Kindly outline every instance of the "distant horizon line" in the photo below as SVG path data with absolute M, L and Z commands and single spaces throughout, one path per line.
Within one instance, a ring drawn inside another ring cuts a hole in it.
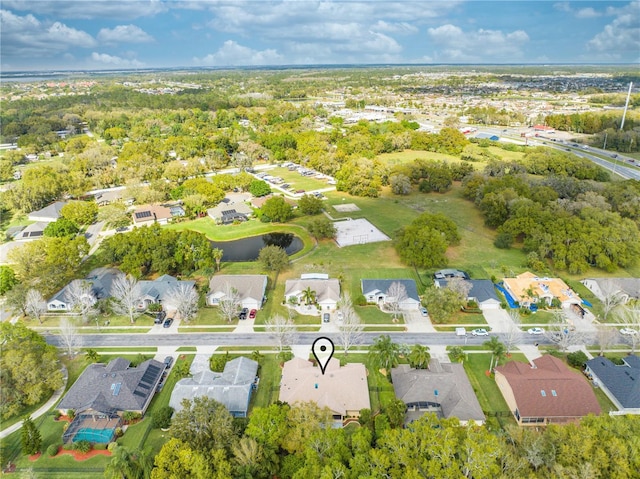
M 220 66 L 182 66 L 148 67 L 106 68 L 78 68 L 40 69 L 28 70 L 24 69 L 8 70 L 0 69 L 0 78 L 7 76 L 43 74 L 48 74 L 99 73 L 119 73 L 165 71 L 191 71 L 195 70 L 206 71 L 247 70 L 272 70 L 295 69 L 313 69 L 326 68 L 337 69 L 341 68 L 410 67 L 473 66 L 477 67 L 508 66 L 526 67 L 559 66 L 605 67 L 620 66 L 633 66 L 640 65 L 638 62 L 618 62 L 606 63 L 572 62 L 504 63 L 444 63 L 351 63 L 299 64 Z

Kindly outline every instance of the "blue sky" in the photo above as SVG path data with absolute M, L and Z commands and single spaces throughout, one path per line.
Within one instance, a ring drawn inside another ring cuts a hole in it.
M 640 1 L 590 1 L 586 2 L 445 0 L 415 1 L 352 0 L 329 1 L 295 0 L 282 1 L 148 0 L 2 0 L 0 7 L 0 49 L 2 70 L 91 69 L 214 66 L 243 66 L 369 63 L 640 63 Z

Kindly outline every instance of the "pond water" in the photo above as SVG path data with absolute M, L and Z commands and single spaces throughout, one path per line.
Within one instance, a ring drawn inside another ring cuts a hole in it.
M 302 250 L 303 246 L 302 240 L 298 237 L 289 233 L 284 233 L 274 232 L 266 234 L 237 240 L 221 242 L 211 241 L 212 248 L 219 248 L 223 250 L 223 254 L 222 261 L 237 262 L 250 261 L 254 261 L 258 258 L 259 252 L 263 247 L 270 245 L 278 246 L 284 249 L 289 256 Z

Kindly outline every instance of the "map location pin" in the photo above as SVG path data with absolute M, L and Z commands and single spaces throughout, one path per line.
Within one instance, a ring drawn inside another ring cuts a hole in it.
M 312 346 L 312 350 L 313 354 L 317 361 L 320 367 L 322 374 L 324 375 L 327 366 L 334 352 L 334 345 L 330 338 L 324 337 L 318 337 L 314 342 Z

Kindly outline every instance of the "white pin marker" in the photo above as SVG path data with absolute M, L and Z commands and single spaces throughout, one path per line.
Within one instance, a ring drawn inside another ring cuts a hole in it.
M 330 338 L 324 337 L 318 337 L 314 342 L 312 346 L 312 350 L 313 354 L 317 361 L 320 367 L 321 371 L 324 376 L 325 370 L 334 352 L 334 345 Z

